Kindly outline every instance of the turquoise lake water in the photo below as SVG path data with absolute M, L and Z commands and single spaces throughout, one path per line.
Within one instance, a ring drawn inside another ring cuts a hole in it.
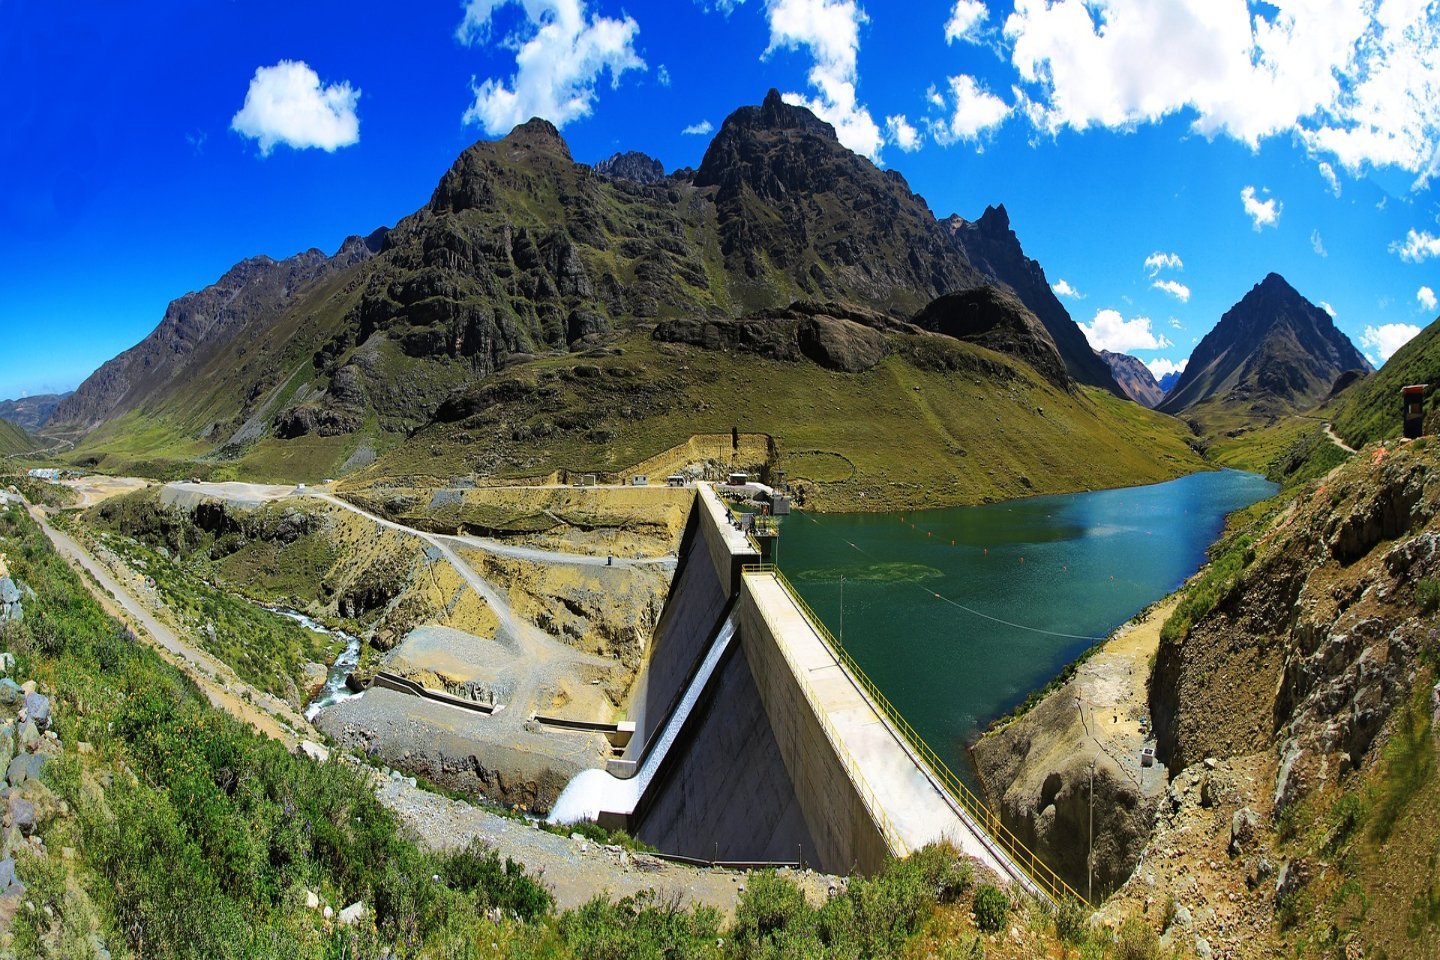
M 1274 494 L 1277 485 L 1248 472 L 1222 471 L 1195 474 L 1156 485 L 903 514 L 793 514 L 783 519 L 777 558 L 782 570 L 864 669 L 926 741 L 961 774 L 969 776 L 964 747 L 982 728 L 1058 675 L 1065 665 L 1149 604 L 1171 592 L 1201 566 L 1228 513 Z

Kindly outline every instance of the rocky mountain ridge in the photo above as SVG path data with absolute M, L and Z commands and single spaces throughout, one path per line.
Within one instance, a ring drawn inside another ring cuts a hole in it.
M 1306 410 L 1325 398 L 1338 377 L 1351 369 L 1372 370 L 1369 363 L 1328 314 L 1304 298 L 1278 274 L 1270 273 L 1241 299 L 1197 345 L 1177 383 L 1158 408 L 1176 415 L 1212 398 L 1260 415 L 1281 415 Z
M 60 402 L 71 394 L 67 393 L 34 395 L 11 400 L 0 401 L 0 418 L 10 422 L 33 434 L 45 427 Z

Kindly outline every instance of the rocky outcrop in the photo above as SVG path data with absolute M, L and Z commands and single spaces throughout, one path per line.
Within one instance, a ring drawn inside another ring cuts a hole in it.
M 1160 754 L 1174 767 L 1186 767 L 1206 757 L 1224 758 L 1276 750 L 1280 760 L 1275 789 L 1279 809 L 1367 762 L 1391 712 L 1408 694 L 1420 650 L 1437 639 L 1435 616 L 1422 610 L 1417 591 L 1440 576 L 1440 463 L 1433 449 L 1370 447 L 1326 480 L 1313 495 L 1296 498 L 1251 548 L 1254 559 L 1223 588 L 1213 609 L 1196 621 L 1184 638 L 1161 646 L 1152 680 L 1151 703 Z
M 1020 359 L 1035 369 L 1047 380 L 1061 389 L 1072 389 L 1072 384 L 1055 342 L 1039 319 L 1014 295 L 991 286 L 946 295 L 933 301 L 915 315 L 912 322 L 919 328 L 976 344 Z
M 0 418 L 8 421 L 30 433 L 36 433 L 46 426 L 59 403 L 71 394 L 68 392 L 61 394 L 34 395 L 13 400 L 0 401 Z
M 630 181 L 641 184 L 652 184 L 664 180 L 666 176 L 663 164 L 658 160 L 638 151 L 616 152 L 610 157 L 595 164 L 596 172 L 609 179 Z
M 687 344 L 711 350 L 732 350 L 754 354 L 775 360 L 797 362 L 807 359 L 829 369 L 850 373 L 862 372 L 880 362 L 890 352 L 883 330 L 894 323 L 880 314 L 840 304 L 799 302 L 787 308 L 760 312 L 735 320 L 677 320 L 658 323 L 652 336 L 656 341 Z

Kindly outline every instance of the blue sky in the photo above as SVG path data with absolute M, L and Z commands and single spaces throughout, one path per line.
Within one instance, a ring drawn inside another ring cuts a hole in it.
M 40 0 L 0 0 L 0 235 L 5 238 L 0 264 L 0 398 L 69 388 L 153 329 L 171 299 L 212 282 L 240 258 L 262 253 L 278 258 L 393 223 L 425 202 L 439 177 L 464 147 L 536 112 L 559 124 L 577 160 L 592 162 L 620 149 L 645 150 L 672 168 L 698 164 L 710 137 L 695 133 L 775 87 L 834 122 L 849 147 L 903 173 L 938 214 L 976 218 L 988 204 L 1003 202 L 1026 249 L 1067 292 L 1064 302 L 1099 344 L 1178 364 L 1228 307 L 1272 269 L 1333 310 L 1338 324 L 1377 362 L 1438 313 L 1440 206 L 1431 180 L 1440 140 L 1440 87 L 1440 11 L 1427 0 L 1330 0 L 1277 6 L 1233 0 L 946 0 L 906 3 L 842 0 L 461 0 L 403 4 L 348 0 L 51 4 Z

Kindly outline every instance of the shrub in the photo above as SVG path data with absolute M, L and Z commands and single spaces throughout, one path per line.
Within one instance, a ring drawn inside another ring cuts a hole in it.
M 737 906 L 733 932 L 734 944 L 742 957 L 762 955 L 768 946 L 784 938 L 787 933 L 793 936 L 800 928 L 812 922 L 814 913 L 797 884 L 793 880 L 774 871 L 763 871 L 753 875 Z M 849 895 L 853 897 L 856 891 L 852 888 Z
M 676 898 L 662 900 L 652 889 L 613 903 L 599 895 L 579 909 L 565 913 L 559 920 L 558 930 L 571 955 L 588 960 L 691 960 L 719 956 L 719 913 L 711 908 L 681 909 Z
M 1089 908 L 1078 899 L 1066 896 L 1057 907 L 1054 918 L 1056 934 L 1062 941 L 1072 944 L 1080 944 L 1085 940 L 1088 929 Z
M 1123 923 L 1119 930 L 1114 956 L 1116 960 L 1159 960 L 1161 953 L 1159 939 L 1155 931 L 1138 916 L 1132 916 Z
M 449 888 L 477 897 L 477 908 L 497 907 L 507 914 L 513 914 L 524 922 L 534 922 L 548 914 L 553 906 L 553 898 L 547 890 L 524 872 L 524 867 L 508 857 L 502 863 L 498 853 L 477 839 L 472 839 L 467 846 L 446 856 L 438 872 Z
M 987 883 L 978 886 L 974 895 L 973 910 L 977 927 L 986 932 L 996 932 L 1004 926 L 1010 907 L 1010 900 L 1004 891 L 997 887 Z
M 1440 606 L 1440 579 L 1430 578 L 1418 580 L 1415 590 L 1417 605 L 1422 613 L 1429 614 L 1434 613 Z

